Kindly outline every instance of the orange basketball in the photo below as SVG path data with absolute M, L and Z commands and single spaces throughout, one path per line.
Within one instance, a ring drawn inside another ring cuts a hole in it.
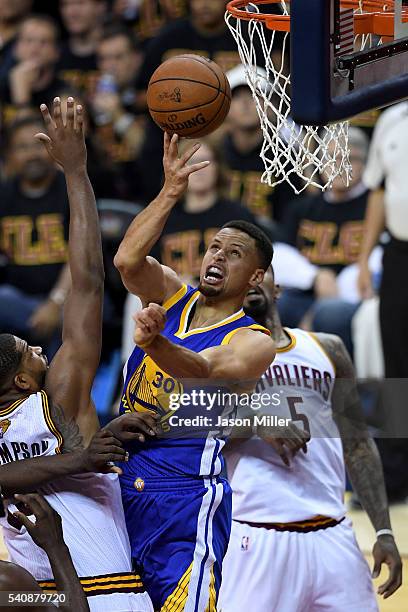
M 182 137 L 193 138 L 205 136 L 218 128 L 227 116 L 230 107 L 231 97 L 230 87 L 226 76 L 216 63 L 198 55 L 186 54 L 173 57 L 167 60 L 156 69 L 150 80 L 147 92 L 147 103 L 151 116 L 159 127 L 170 134 L 176 133 Z

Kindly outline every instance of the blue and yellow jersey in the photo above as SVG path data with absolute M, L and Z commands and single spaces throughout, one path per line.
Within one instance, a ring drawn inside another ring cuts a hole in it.
M 124 466 L 124 475 L 145 478 L 160 478 L 185 476 L 194 477 L 201 476 L 208 477 L 218 475 L 222 468 L 220 453 L 224 443 L 221 429 L 217 425 L 219 414 L 225 416 L 226 405 L 221 402 L 213 404 L 210 416 L 203 405 L 200 413 L 200 407 L 188 405 L 178 407 L 177 412 L 178 421 L 187 415 L 207 416 L 211 421 L 211 426 L 207 421 L 200 434 L 194 427 L 195 434 L 190 438 L 182 427 L 178 432 L 172 424 L 175 412 L 173 399 L 187 392 L 191 394 L 193 386 L 198 394 L 198 387 L 205 382 L 197 381 L 186 389 L 187 382 L 176 380 L 164 371 L 140 348 L 136 346 L 125 366 L 124 375 L 124 386 L 119 413 L 138 411 L 151 411 L 162 416 L 160 421 L 163 432 L 170 432 L 168 436 L 160 437 L 155 440 L 132 444 L 130 450 L 130 459 Z M 196 352 L 212 347 L 228 344 L 235 333 L 240 329 L 249 328 L 269 334 L 268 330 L 254 322 L 242 309 L 218 323 L 202 328 L 188 330 L 189 318 L 201 293 L 196 289 L 183 284 L 178 292 L 163 304 L 167 311 L 167 322 L 162 334 L 172 342 Z

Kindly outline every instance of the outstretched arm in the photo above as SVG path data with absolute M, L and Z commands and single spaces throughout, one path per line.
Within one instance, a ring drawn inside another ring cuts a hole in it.
M 255 384 L 273 360 L 275 356 L 275 346 L 271 338 L 261 333 L 251 330 L 242 330 L 236 334 L 228 345 L 218 346 L 206 349 L 198 353 L 173 343 L 163 336 L 158 335 L 152 343 L 144 349 L 159 367 L 175 378 L 196 378 L 231 381 L 231 383 L 251 383 Z
M 86 163 L 86 152 L 83 129 L 83 108 L 75 104 L 73 98 L 68 98 L 67 106 L 66 123 L 63 123 L 60 98 L 55 98 L 52 118 L 45 104 L 40 107 L 48 134 L 38 134 L 37 138 L 42 140 L 52 158 L 62 166 L 65 173 L 70 209 L 69 244 L 69 262 L 71 274 L 71 290 L 65 304 L 63 323 L 63 344 L 51 363 L 46 379 L 46 390 L 50 395 L 52 403 L 61 406 L 68 418 L 76 419 L 86 444 L 99 427 L 95 411 L 90 402 L 90 391 L 99 362 L 101 345 L 102 313 L 104 274 L 99 223 L 94 194 L 87 174 Z
M 339 429 L 343 447 L 346 466 L 353 488 L 369 517 L 376 532 L 384 529 L 391 530 L 391 524 L 381 460 L 375 442 L 370 436 L 365 423 L 358 393 L 353 365 L 345 347 L 340 338 L 329 334 L 317 334 L 318 338 L 335 365 L 336 371 L 336 381 L 332 398 L 333 414 Z M 402 575 L 402 563 L 399 553 L 392 535 L 380 535 L 373 549 L 374 563 L 373 577 L 378 577 L 383 562 L 389 566 L 390 574 L 388 580 L 380 586 L 378 592 L 388 598 L 401 585 Z
M 145 351 L 161 369 L 176 378 L 195 378 L 230 381 L 237 383 L 256 383 L 275 357 L 275 344 L 269 336 L 251 329 L 243 329 L 234 334 L 228 344 L 206 349 L 198 353 L 184 347 L 175 344 L 160 334 L 165 325 L 166 319 L 166 312 L 163 307 L 152 303 L 134 316 L 136 323 L 134 338 L 135 343 Z
M 67 422 L 62 409 L 58 409 L 54 411 L 54 423 L 64 438 L 64 453 L 58 455 L 38 457 L 13 462 L 0 466 L 0 485 L 2 494 L 7 498 L 16 493 L 32 492 L 47 483 L 67 475 L 92 472 L 103 473 L 113 472 L 121 473 L 121 469 L 113 465 L 114 462 L 122 462 L 127 460 L 127 454 L 121 444 L 136 440 L 143 443 L 147 437 L 156 436 L 158 416 L 147 413 L 138 413 L 126 414 L 114 419 L 94 435 L 89 445 L 85 449 L 78 425 L 74 420 Z
M 201 162 L 196 164 L 186 165 L 190 159 L 199 148 L 199 143 L 188 149 L 179 159 L 178 154 L 178 138 L 176 134 L 170 139 L 170 135 L 164 133 L 164 150 L 163 163 L 165 175 L 164 185 L 158 196 L 136 217 L 128 229 L 115 257 L 114 262 L 120 273 L 123 283 L 130 292 L 138 295 L 145 305 L 152 301 L 161 304 L 181 287 L 182 283 L 171 269 L 162 265 L 156 260 L 149 256 L 150 251 L 159 239 L 169 215 L 175 205 L 187 188 L 189 175 L 207 166 L 209 162 Z
M 76 434 L 69 439 L 68 443 L 74 443 L 75 447 L 71 448 L 69 452 L 63 454 L 30 458 L 6 464 L 0 467 L 0 484 L 2 493 L 6 498 L 15 493 L 22 493 L 34 491 L 46 484 L 64 476 L 92 472 L 102 473 L 113 472 L 120 472 L 119 468 L 113 466 L 113 462 L 122 462 L 126 460 L 126 452 L 123 448 L 120 440 L 109 430 L 105 429 L 96 433 L 87 448 L 82 447 L 82 438 Z M 140 439 L 142 429 L 134 427 L 135 434 L 129 433 L 129 423 L 124 433 L 120 432 L 121 437 L 132 439 Z

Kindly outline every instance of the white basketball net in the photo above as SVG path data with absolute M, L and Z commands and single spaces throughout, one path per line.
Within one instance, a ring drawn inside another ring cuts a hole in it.
M 347 185 L 351 175 L 348 141 L 348 121 L 319 127 L 296 125 L 289 116 L 291 107 L 290 88 L 290 71 L 286 56 L 289 49 L 289 33 L 284 33 L 282 54 L 276 53 L 282 45 L 280 32 L 270 31 L 271 41 L 267 42 L 265 24 L 261 21 L 251 19 L 246 22 L 226 12 L 226 22 L 237 43 L 241 61 L 244 66 L 248 85 L 252 92 L 256 104 L 264 139 L 261 155 L 265 168 L 261 181 L 271 186 L 287 181 L 296 193 L 300 193 L 311 184 L 323 190 L 330 187 L 335 177 L 341 176 Z M 258 6 L 248 3 L 245 9 L 248 13 L 260 13 Z M 282 14 L 289 15 L 286 3 L 281 1 Z M 259 65 L 266 68 L 267 78 L 260 74 Z M 260 45 L 264 57 L 257 57 L 256 49 Z M 367 41 L 360 41 L 359 48 L 365 45 Z M 295 177 L 301 177 L 303 185 L 299 185 L 300 181 Z

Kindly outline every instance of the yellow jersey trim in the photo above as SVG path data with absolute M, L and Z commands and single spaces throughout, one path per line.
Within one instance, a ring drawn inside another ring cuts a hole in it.
M 287 352 L 293 349 L 296 345 L 296 337 L 290 332 L 288 328 L 284 328 L 285 331 L 289 336 L 291 340 L 288 346 L 281 348 L 276 348 L 276 352 L 278 353 L 282 353 Z
M 329 361 L 331 364 L 333 368 L 335 373 L 336 373 L 336 366 L 330 355 L 328 353 L 323 345 L 318 338 L 315 333 L 311 332 L 307 332 L 308 334 L 314 341 L 319 347 L 325 356 Z
M 192 562 L 183 575 L 180 579 L 177 586 L 173 592 L 168 596 L 160 610 L 160 612 L 182 612 L 184 609 L 186 600 L 188 596 L 188 592 L 191 576 L 193 563 Z
M 190 298 L 184 307 L 180 316 L 179 328 L 175 334 L 175 336 L 180 337 L 184 333 L 186 326 L 188 315 L 193 305 L 199 296 L 199 292 L 195 291 Z
M 10 414 L 30 396 L 25 397 L 15 401 L 10 405 L 7 407 L 0 410 L 0 418 L 2 418 L 9 415 Z
M 97 594 L 96 591 L 105 591 L 109 590 L 110 591 L 117 592 L 122 589 L 129 588 L 138 589 L 142 587 L 142 582 L 125 582 L 121 583 L 117 582 L 112 583 L 114 584 L 99 585 L 91 586 L 87 586 L 83 585 L 83 589 L 85 593 L 93 595 Z
M 184 297 L 184 296 L 187 292 L 187 285 L 183 284 L 181 288 L 174 294 L 167 299 L 163 304 L 163 309 L 164 307 L 167 311 L 168 310 Z
M 185 331 L 189 314 L 192 307 L 199 297 L 199 291 L 195 291 L 185 306 L 180 317 L 180 322 L 178 330 L 174 335 L 179 338 L 183 339 L 197 334 L 206 332 L 218 328 L 235 321 L 245 316 L 243 309 L 240 310 L 219 322 L 208 326 L 194 329 L 189 331 Z
M 238 332 L 244 329 L 251 329 L 265 333 L 270 336 L 271 336 L 271 332 L 266 328 L 260 325 L 256 324 L 252 324 L 252 325 L 235 329 L 226 334 L 226 335 L 223 340 L 222 339 L 221 345 L 228 345 L 234 335 Z
M 140 576 L 132 573 L 125 573 L 123 574 L 118 574 L 88 577 L 84 577 L 80 578 L 80 582 L 86 595 L 91 596 L 102 594 L 110 594 L 124 592 L 144 592 L 144 587 Z M 39 586 L 44 590 L 52 592 L 56 590 L 56 583 L 51 579 L 46 581 L 38 581 Z
M 51 432 L 57 439 L 58 445 L 55 451 L 57 454 L 61 454 L 63 443 L 63 435 L 59 432 L 52 419 L 47 396 L 46 392 L 41 390 L 43 412 L 46 423 L 48 427 Z

